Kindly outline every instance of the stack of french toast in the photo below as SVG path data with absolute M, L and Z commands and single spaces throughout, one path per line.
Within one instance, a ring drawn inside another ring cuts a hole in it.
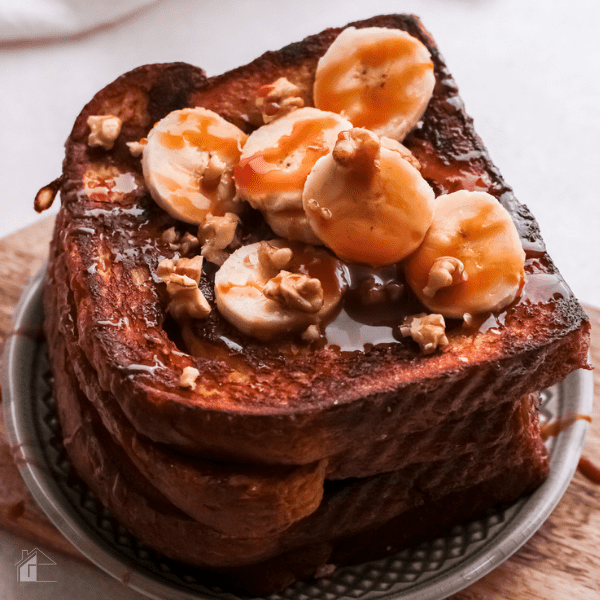
M 331 574 L 339 565 L 375 558 L 435 535 L 496 505 L 508 504 L 537 488 L 548 475 L 548 458 L 538 422 L 540 392 L 587 364 L 589 321 L 545 250 L 535 219 L 513 196 L 475 132 L 440 53 L 416 16 L 390 15 L 327 30 L 217 77 L 207 78 L 201 69 L 182 63 L 147 65 L 125 74 L 98 93 L 79 115 L 67 143 L 62 176 L 38 194 L 38 207 L 47 206 L 59 190 L 62 202 L 51 247 L 44 301 L 46 331 L 64 444 L 76 470 L 110 512 L 139 539 L 167 556 L 196 566 L 228 590 L 262 594 L 280 590 L 300 579 Z

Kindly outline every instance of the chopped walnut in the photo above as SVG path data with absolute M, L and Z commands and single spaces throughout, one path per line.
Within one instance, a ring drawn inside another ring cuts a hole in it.
M 203 260 L 201 256 L 196 256 L 192 258 L 180 258 L 175 261 L 168 259 L 163 260 L 158 266 L 157 271 L 157 275 L 166 282 L 170 281 L 172 279 L 172 275 L 186 276 L 194 281 L 196 285 L 199 283 L 201 277 Z
M 211 311 L 210 306 L 198 287 L 201 276 L 203 259 L 200 255 L 191 259 L 181 258 L 176 260 L 166 259 L 159 264 L 156 271 L 157 275 L 167 284 L 167 292 L 170 298 L 167 310 L 176 320 L 182 320 L 188 318 L 200 319 L 206 317 Z
M 269 279 L 287 266 L 288 266 L 293 256 L 293 251 L 287 247 L 280 248 L 263 241 L 260 245 L 257 252 L 258 258 L 258 265 L 265 279 Z
M 148 139 L 144 138 L 138 142 L 127 142 L 126 144 L 128 147 L 132 156 L 137 157 L 141 156 L 147 144 L 147 140 Z
M 184 288 L 179 291 L 172 297 L 167 309 L 174 319 L 178 321 L 189 319 L 203 319 L 210 313 L 211 309 L 206 299 L 197 286 L 194 287 Z
M 445 333 L 445 322 L 442 314 L 426 314 L 423 313 L 407 318 L 406 322 L 400 327 L 401 334 L 405 337 L 409 336 L 418 343 L 424 354 L 431 354 L 439 347 L 448 345 L 449 343 Z
M 341 132 L 332 152 L 332 156 L 335 162 L 356 172 L 363 173 L 371 173 L 378 168 L 378 161 L 381 143 L 378 137 L 369 130 L 361 128 L 354 128 L 350 130 Z
M 283 76 L 271 84 L 262 86 L 257 93 L 256 105 L 262 112 L 264 124 L 266 124 L 294 110 L 304 106 L 304 101 L 300 96 L 300 89 Z
M 320 281 L 315 278 L 311 278 L 307 275 L 303 274 L 292 273 L 288 271 L 282 270 L 278 275 L 270 279 L 265 285 L 263 289 L 264 296 L 275 301 L 284 307 L 293 310 L 310 313 L 316 313 L 322 308 L 324 301 L 324 295 L 322 286 Z
M 161 239 L 166 242 L 170 244 L 174 244 L 180 239 L 180 235 L 176 230 L 174 226 L 162 232 Z
M 463 316 L 464 324 L 469 327 L 472 327 L 475 323 L 475 321 L 472 314 L 468 313 L 464 313 Z
M 177 251 L 182 255 L 189 255 L 199 247 L 200 243 L 198 239 L 187 231 L 183 236 L 173 227 L 163 231 L 161 238 L 162 240 L 168 243 L 171 250 Z
M 453 257 L 439 257 L 433 264 L 429 272 L 427 285 L 423 290 L 423 294 L 428 297 L 433 298 L 440 289 L 458 284 L 467 280 L 468 276 L 464 268 L 464 264 L 458 259 Z
M 111 115 L 103 115 L 99 116 L 88 116 L 87 123 L 91 130 L 88 139 L 88 146 L 100 146 L 107 150 L 111 149 L 120 133 L 121 127 L 121 118 Z
M 224 250 L 233 242 L 237 226 L 240 220 L 238 216 L 233 213 L 227 213 L 223 216 L 214 216 L 209 214 L 200 225 L 198 232 L 198 238 L 202 246 L 201 255 L 211 262 L 218 265 L 222 265 L 230 254 Z
M 189 255 L 194 251 L 200 246 L 200 242 L 197 237 L 194 236 L 187 231 L 182 237 L 179 242 L 179 252 L 183 255 Z
M 201 179 L 202 184 L 205 188 L 214 189 L 219 183 L 226 168 L 226 165 L 217 154 L 211 154 L 207 164 L 202 174 Z
M 180 377 L 180 386 L 186 388 L 193 388 L 200 374 L 198 369 L 194 367 L 188 366 L 184 368 L 184 369 Z
M 308 326 L 306 330 L 301 334 L 301 338 L 306 341 L 314 341 L 318 340 L 321 336 L 319 329 L 316 324 L 311 324 L 313 325 Z

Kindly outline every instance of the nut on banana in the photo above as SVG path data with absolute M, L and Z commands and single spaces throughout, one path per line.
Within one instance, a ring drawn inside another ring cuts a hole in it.
M 215 290 L 217 307 L 221 315 L 242 332 L 265 342 L 286 333 L 299 333 L 306 330 L 310 325 L 317 325 L 327 318 L 340 302 L 346 285 L 340 262 L 324 249 L 281 240 L 272 240 L 268 242 L 259 242 L 241 247 L 230 256 L 215 275 Z
M 200 224 L 208 214 L 221 216 L 228 212 L 238 212 L 238 203 L 234 201 L 235 187 L 233 180 L 233 169 L 239 160 L 247 135 L 214 112 L 201 108 L 189 108 L 172 112 L 156 124 L 147 137 L 147 142 L 143 149 L 142 166 L 146 184 L 154 200 L 165 210 L 175 218 L 189 223 Z
M 338 257 L 348 262 L 365 264 L 376 267 L 400 261 L 414 251 L 422 241 L 433 217 L 434 192 L 418 171 L 392 143 L 382 143 L 375 134 L 365 129 L 355 128 L 341 134 L 332 152 L 318 161 L 307 179 L 303 196 L 304 210 L 315 233 Z
M 436 200 L 432 224 L 420 247 L 406 260 L 405 269 L 407 282 L 423 304 L 431 311 L 453 318 L 462 318 L 465 313 L 474 314 L 502 309 L 512 302 L 518 295 L 525 279 L 524 266 L 525 254 L 516 228 L 509 214 L 499 202 L 487 192 L 461 191 L 439 196 Z

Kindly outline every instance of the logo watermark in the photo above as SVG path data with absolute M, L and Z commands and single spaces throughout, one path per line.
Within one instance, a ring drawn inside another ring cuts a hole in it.
M 34 582 L 38 583 L 55 582 L 57 580 L 46 579 L 47 576 L 45 567 L 52 566 L 56 566 L 56 563 L 43 552 L 36 547 L 32 551 L 22 550 L 22 559 L 15 565 L 17 569 L 17 581 L 22 582 Z

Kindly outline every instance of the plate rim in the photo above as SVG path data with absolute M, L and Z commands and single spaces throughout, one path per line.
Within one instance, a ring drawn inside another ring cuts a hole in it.
M 117 550 L 99 537 L 78 515 L 68 512 L 71 504 L 55 481 L 40 464 L 46 462 L 37 442 L 37 433 L 27 432 L 27 424 L 31 425 L 33 409 L 30 403 L 20 400 L 32 396 L 32 378 L 24 376 L 33 369 L 33 360 L 39 341 L 21 332 L 27 328 L 42 331 L 43 311 L 39 310 L 46 269 L 45 264 L 25 288 L 14 310 L 11 332 L 7 337 L 2 360 L 2 393 L 5 424 L 9 445 L 16 450 L 18 469 L 34 499 L 50 520 L 75 547 L 100 569 L 140 593 L 157 600 L 185 600 L 239 598 L 228 592 L 200 594 L 147 572 L 139 572 L 125 557 L 115 556 Z M 586 420 L 579 420 L 555 437 L 548 479 L 531 495 L 490 543 L 485 543 L 467 559 L 409 590 L 396 592 L 389 591 L 378 596 L 379 600 L 401 597 L 405 600 L 440 600 L 467 587 L 494 569 L 516 552 L 542 525 L 565 493 L 575 472 L 589 426 Z M 577 370 L 558 385 L 565 389 L 565 393 L 578 399 L 577 412 L 585 414 L 591 412 L 593 403 L 593 376 L 590 370 Z M 23 374 L 24 357 L 28 366 Z

